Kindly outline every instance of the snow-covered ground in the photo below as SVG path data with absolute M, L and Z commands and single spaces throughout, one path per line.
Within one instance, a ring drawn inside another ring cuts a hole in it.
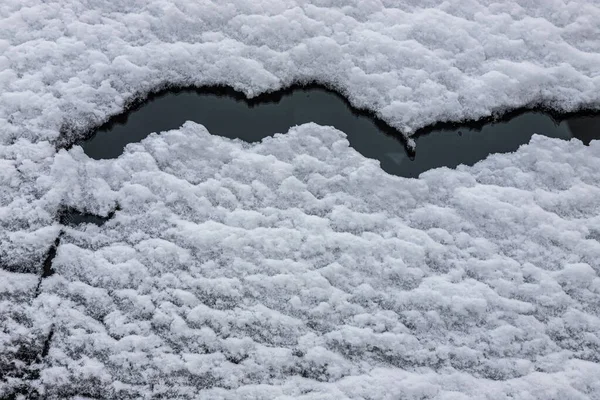
M 118 160 L 94 161 L 77 148 L 57 151 L 54 143 L 107 119 L 137 96 L 165 85 L 228 84 L 251 95 L 314 79 L 342 90 L 356 106 L 367 107 L 407 134 L 435 121 L 482 117 L 498 111 L 539 103 L 565 111 L 600 104 L 600 5 L 595 1 L 410 1 L 394 9 L 391 2 L 284 1 L 77 1 L 7 0 L 0 5 L 0 396 L 38 393 L 41 397 L 261 399 L 284 398 L 323 399 L 599 399 L 600 387 L 600 143 L 567 142 L 538 136 L 514 154 L 494 155 L 472 167 L 431 170 L 417 179 L 394 178 L 350 148 L 343 132 L 309 123 L 253 145 L 213 136 L 194 122 L 130 146 Z M 56 222 L 59 209 L 71 206 L 105 216 L 119 205 L 120 211 L 103 226 L 62 227 Z M 45 255 L 60 234 L 60 244 L 53 262 L 54 274 L 40 281 Z

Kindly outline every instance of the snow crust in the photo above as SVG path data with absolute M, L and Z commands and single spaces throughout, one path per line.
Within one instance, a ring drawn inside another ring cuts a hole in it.
M 75 1 L 7 0 L 0 5 L 0 361 L 0 398 L 37 393 L 44 398 L 93 397 L 99 398 L 318 399 L 598 399 L 600 393 L 600 142 L 588 146 L 536 136 L 514 154 L 494 155 L 472 167 L 432 170 L 413 180 L 390 176 L 350 148 L 343 132 L 309 123 L 254 145 L 213 136 L 194 122 L 129 146 L 120 159 L 94 161 L 78 148 L 56 151 L 62 132 L 80 132 L 118 112 L 133 98 L 164 85 L 228 84 L 251 95 L 314 79 L 342 90 L 356 106 L 369 108 L 407 134 L 432 122 L 485 116 L 496 111 L 537 103 L 565 110 L 598 105 L 600 96 L 600 7 L 595 1 L 450 1 L 392 2 L 200 1 Z M 67 206 L 106 216 L 118 206 L 115 217 L 102 226 L 63 227 L 58 223 L 57 212 Z M 47 251 L 61 235 L 53 267 L 55 274 L 40 280 Z

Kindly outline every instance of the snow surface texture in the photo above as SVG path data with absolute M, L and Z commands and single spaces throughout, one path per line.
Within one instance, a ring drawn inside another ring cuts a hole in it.
M 492 3 L 481 1 L 411 2 L 398 8 L 378 2 L 244 2 L 215 4 L 195 1 L 64 1 L 8 0 L 0 5 L 0 369 L 0 398 L 13 396 L 122 398 L 309 399 L 502 399 L 599 399 L 600 390 L 600 143 L 563 142 L 538 136 L 514 154 L 492 156 L 473 167 L 429 171 L 416 180 L 390 176 L 350 148 L 342 132 L 309 124 L 254 145 L 212 136 L 195 123 L 130 146 L 119 160 L 89 160 L 78 147 L 56 153 L 61 129 L 78 133 L 118 112 L 134 97 L 166 84 L 191 85 L 225 83 L 252 95 L 300 81 L 317 80 L 342 89 L 356 106 L 367 107 L 407 134 L 434 121 L 481 117 L 496 111 L 538 102 L 567 110 L 600 103 L 600 5 L 596 2 L 533 1 Z M 104 226 L 63 227 L 56 222 L 59 210 L 67 206 L 106 216 L 119 205 L 120 209 Z M 53 263 L 54 274 L 41 280 L 45 255 L 59 236 L 60 242 Z
M 100 398 L 132 398 L 154 396 L 169 398 L 439 399 L 498 398 L 578 399 L 600 396 L 600 241 L 600 142 L 559 141 L 535 135 L 532 143 L 509 155 L 495 155 L 472 167 L 432 170 L 416 180 L 391 176 L 350 148 L 343 132 L 309 123 L 254 145 L 210 135 L 201 125 L 189 122 L 182 127 L 128 146 L 125 154 L 117 160 L 91 161 L 79 148 L 59 152 L 38 182 L 53 182 L 46 197 L 63 199 L 65 206 L 84 205 L 99 212 L 120 205 L 121 210 L 104 226 L 65 227 L 53 266 L 56 273 L 42 281 L 40 294 L 22 309 L 39 326 L 54 329 L 49 348 L 33 382 L 49 398 L 83 394 Z M 19 281 L 8 286 L 15 298 L 35 282 Z

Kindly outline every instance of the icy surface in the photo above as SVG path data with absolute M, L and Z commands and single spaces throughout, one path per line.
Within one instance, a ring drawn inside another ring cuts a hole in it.
M 385 2 L 300 2 L 66 1 L 7 0 L 0 8 L 0 398 L 38 394 L 43 398 L 78 396 L 102 398 L 339 399 L 598 399 L 600 393 L 600 143 L 563 142 L 538 136 L 514 154 L 494 155 L 470 168 L 432 170 L 416 180 L 390 176 L 349 147 L 343 132 L 309 123 L 255 145 L 212 136 L 201 126 L 193 123 L 130 146 L 118 160 L 94 161 L 77 148 L 56 152 L 61 129 L 78 132 L 120 111 L 133 97 L 166 84 L 191 85 L 226 83 L 251 95 L 313 78 L 343 90 L 355 105 L 368 107 L 408 134 L 433 121 L 480 117 L 495 111 L 539 102 L 566 110 L 600 102 L 600 8 L 596 2 L 531 1 L 491 3 L 483 1 L 407 2 L 398 9 Z M 67 207 L 103 216 L 121 207 L 105 225 L 60 226 L 57 213 Z M 51 275 L 40 280 L 49 249 L 61 236 Z

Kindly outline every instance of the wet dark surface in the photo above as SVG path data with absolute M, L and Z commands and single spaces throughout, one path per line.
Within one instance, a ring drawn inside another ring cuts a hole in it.
M 58 248 L 60 245 L 62 235 L 62 231 L 56 238 L 54 242 L 50 247 L 47 252 L 42 265 L 42 269 L 41 273 L 36 289 L 36 296 L 40 295 L 42 280 L 54 275 L 55 272 L 52 266 L 55 256 L 56 258 Z
M 529 142 L 534 133 L 567 140 L 575 137 L 587 144 L 594 139 L 600 139 L 600 115 L 590 116 L 575 115 L 567 116 L 559 122 L 543 112 L 529 111 L 513 114 L 499 122 L 475 123 L 460 126 L 449 124 L 421 130 L 415 138 L 417 150 L 414 154 L 407 150 L 403 138 L 399 132 L 368 113 L 351 107 L 343 96 L 321 87 L 298 87 L 248 100 L 242 95 L 230 89 L 222 88 L 211 88 L 203 90 L 177 90 L 150 96 L 147 101 L 114 118 L 98 129 L 92 137 L 78 143 L 90 157 L 97 159 L 117 158 L 128 143 L 139 142 L 152 132 L 158 132 L 177 128 L 189 120 L 202 124 L 213 134 L 253 142 L 274 134 L 286 132 L 292 126 L 310 122 L 333 126 L 347 134 L 350 145 L 366 157 L 379 160 L 383 169 L 389 173 L 407 177 L 415 177 L 429 169 L 444 166 L 453 168 L 460 164 L 471 165 L 493 153 L 513 152 L 521 145 Z
M 93 224 L 98 226 L 102 225 L 112 218 L 117 210 L 114 211 L 105 217 L 89 213 L 86 213 L 73 208 L 64 208 L 59 214 L 59 221 L 61 225 L 69 226 L 73 227 L 82 224 Z

